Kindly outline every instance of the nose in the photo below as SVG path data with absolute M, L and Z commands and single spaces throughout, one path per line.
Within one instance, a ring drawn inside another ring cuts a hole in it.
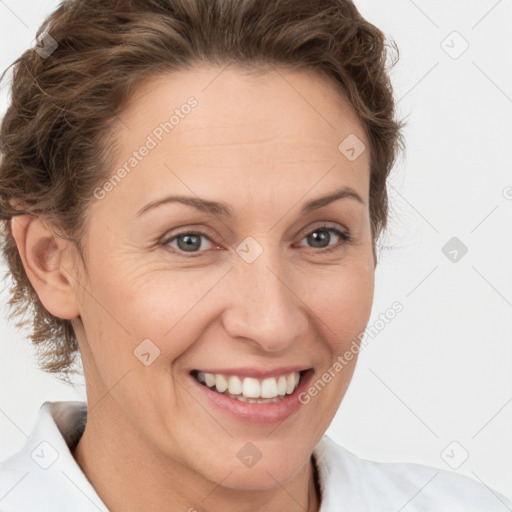
M 271 249 L 266 249 L 255 262 L 238 261 L 230 274 L 229 299 L 223 310 L 223 325 L 228 334 L 234 339 L 244 338 L 268 353 L 284 351 L 304 336 L 308 326 L 308 309 L 300 296 L 300 292 L 294 284 L 298 272 L 292 273 L 284 269 L 271 254 Z

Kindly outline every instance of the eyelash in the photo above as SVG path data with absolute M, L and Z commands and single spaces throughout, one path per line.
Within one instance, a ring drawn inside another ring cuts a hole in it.
M 326 231 L 331 232 L 340 237 L 342 241 L 334 246 L 322 249 L 319 249 L 315 252 L 326 253 L 330 253 L 341 249 L 345 246 L 353 242 L 352 236 L 350 233 L 341 231 L 339 229 L 326 225 L 321 225 L 306 234 L 303 238 L 317 231 Z M 183 231 L 163 240 L 160 245 L 167 247 L 169 243 L 182 236 L 189 235 L 200 235 L 212 242 L 215 243 L 208 235 L 199 231 Z M 174 248 L 170 248 L 171 251 L 177 254 L 182 255 L 185 257 L 197 257 L 202 255 L 205 251 L 192 252 L 188 253 Z

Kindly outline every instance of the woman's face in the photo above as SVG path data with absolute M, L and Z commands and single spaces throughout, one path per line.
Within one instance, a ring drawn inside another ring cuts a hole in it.
M 263 489 L 291 480 L 305 464 L 333 418 L 348 387 L 357 360 L 355 346 L 369 319 L 373 297 L 374 267 L 369 211 L 369 160 L 368 141 L 354 111 L 328 82 L 312 73 L 283 70 L 251 77 L 233 66 L 226 69 L 206 67 L 158 77 L 139 90 L 123 114 L 116 130 L 117 156 L 110 183 L 97 190 L 90 209 L 86 239 L 87 272 L 76 289 L 81 321 L 76 322 L 87 384 L 90 422 L 119 433 L 128 454 L 135 445 L 143 445 L 161 461 L 170 460 L 213 481 L 232 488 Z M 271 396 L 265 403 L 251 403 L 219 393 L 227 385 L 232 395 Z M 318 200 L 346 188 L 353 193 L 331 201 Z M 171 196 L 186 198 L 188 203 L 166 200 Z M 294 372 L 300 372 L 299 388 L 294 387 Z M 355 355 L 349 362 L 344 355 L 349 350 Z

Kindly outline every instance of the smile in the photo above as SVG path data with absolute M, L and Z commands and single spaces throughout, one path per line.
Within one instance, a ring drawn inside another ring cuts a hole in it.
M 232 375 L 226 375 L 219 373 L 214 374 L 195 370 L 191 373 L 197 381 L 216 392 L 246 403 L 272 403 L 282 401 L 285 396 L 293 393 L 297 388 L 304 372 L 292 372 L 278 376 L 261 379 Z

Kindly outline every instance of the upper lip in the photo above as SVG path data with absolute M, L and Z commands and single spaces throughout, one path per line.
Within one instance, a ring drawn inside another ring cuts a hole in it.
M 234 375 L 244 377 L 250 377 L 262 379 L 280 376 L 295 372 L 299 372 L 310 369 L 310 366 L 302 365 L 294 365 L 292 366 L 285 366 L 271 369 L 267 368 L 255 367 L 222 368 L 196 368 L 190 371 L 200 371 L 204 373 L 230 375 Z

